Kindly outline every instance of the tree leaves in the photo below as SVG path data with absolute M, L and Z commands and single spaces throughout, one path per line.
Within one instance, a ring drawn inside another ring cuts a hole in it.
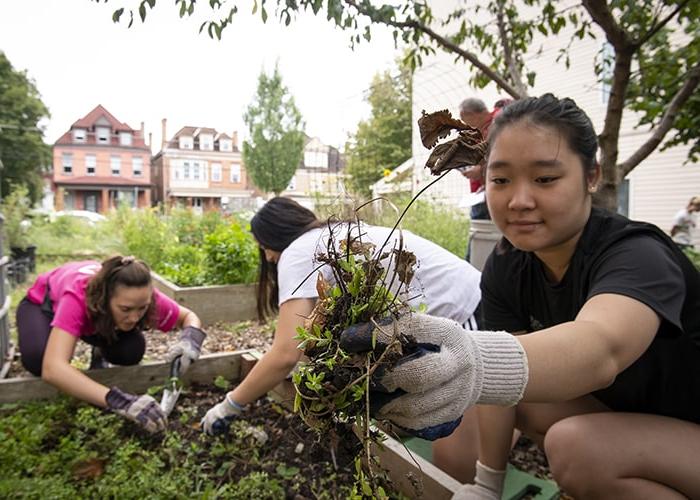
M 263 71 L 259 74 L 257 91 L 252 103 L 248 107 L 243 118 L 249 130 L 249 139 L 243 142 L 243 160 L 254 184 L 265 192 L 273 192 L 277 194 L 286 189 L 302 159 L 304 144 L 304 124 L 301 114 L 296 106 L 293 98 L 283 84 L 281 75 L 276 65 L 273 74 L 269 76 Z

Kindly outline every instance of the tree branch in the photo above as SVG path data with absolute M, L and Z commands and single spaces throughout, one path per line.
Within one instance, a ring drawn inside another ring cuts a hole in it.
M 511 78 L 519 93 L 525 97 L 527 94 L 527 89 L 522 79 L 522 74 L 516 63 L 513 53 L 505 23 L 503 8 L 503 1 L 498 1 L 497 24 L 501 42 L 504 53 L 504 60 Z
M 603 29 L 607 39 L 617 51 L 630 48 L 631 41 L 625 32 L 615 20 L 610 9 L 605 0 L 583 0 L 582 3 L 584 7 L 596 24 L 597 24 Z
M 505 80 L 505 78 L 496 71 L 480 61 L 476 55 L 459 47 L 459 46 L 440 35 L 427 26 L 413 19 L 405 21 L 398 21 L 391 19 L 381 19 L 375 15 L 375 13 L 358 4 L 355 0 L 342 0 L 348 5 L 354 8 L 362 15 L 369 18 L 373 23 L 377 23 L 403 29 L 408 28 L 416 30 L 425 34 L 443 48 L 458 55 L 475 66 L 497 85 L 515 99 L 519 99 L 527 95 L 523 95 Z
M 667 133 L 672 127 L 677 116 L 680 110 L 685 103 L 692 95 L 700 83 L 700 63 L 699 63 L 689 71 L 685 82 L 671 100 L 659 124 L 654 130 L 652 134 L 642 146 L 635 151 L 629 158 L 618 166 L 623 178 L 641 162 L 649 156 L 659 145 Z
M 677 9 L 675 9 L 665 18 L 658 22 L 658 24 L 653 25 L 647 33 L 637 41 L 633 42 L 636 47 L 641 47 L 645 43 L 671 21 L 689 2 L 691 0 L 686 0 L 677 5 Z

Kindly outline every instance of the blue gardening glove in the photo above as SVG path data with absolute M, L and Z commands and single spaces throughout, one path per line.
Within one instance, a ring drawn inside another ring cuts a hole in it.
M 465 410 L 475 404 L 515 405 L 521 398 L 528 380 L 527 358 L 521 345 L 509 332 L 467 331 L 454 321 L 422 314 L 407 314 L 378 327 L 368 323 L 351 326 L 341 334 L 340 345 L 343 350 L 350 353 L 366 352 L 372 349 L 372 337 L 376 334 L 376 344 L 379 349 L 386 347 L 396 335 L 402 335 L 412 343 L 403 347 L 403 357 L 391 366 L 387 365 L 375 371 L 370 397 L 371 411 L 375 418 L 388 420 L 418 437 L 433 440 L 449 435 L 459 424 Z
M 231 399 L 228 393 L 225 399 L 210 409 L 208 411 L 200 423 L 202 431 L 209 435 L 215 435 L 228 432 L 231 422 L 242 413 L 243 407 Z
M 187 326 L 180 333 L 179 341 L 171 346 L 169 350 L 166 358 L 168 362 L 171 362 L 180 355 L 180 375 L 184 374 L 192 363 L 198 359 L 201 351 L 201 347 L 206 335 L 201 329 L 193 326 Z
M 157 401 L 149 395 L 143 395 L 139 396 L 124 392 L 115 386 L 110 389 L 106 396 L 107 407 L 113 412 L 134 422 L 148 432 L 155 433 L 164 430 L 167 425 L 167 417 L 163 412 Z
M 495 470 L 483 464 L 477 460 L 476 465 L 476 474 L 474 480 L 474 484 L 466 484 L 461 486 L 452 497 L 452 500 L 500 500 L 502 495 L 506 473 L 506 470 Z

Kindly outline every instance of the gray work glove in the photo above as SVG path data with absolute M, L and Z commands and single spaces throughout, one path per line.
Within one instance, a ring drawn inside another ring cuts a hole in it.
M 242 413 L 243 407 L 231 399 L 228 393 L 225 399 L 210 409 L 202 419 L 200 423 L 202 431 L 209 435 L 215 435 L 228 432 L 231 422 Z
M 198 359 L 201 351 L 201 347 L 206 335 L 201 329 L 193 326 L 187 326 L 181 332 L 178 342 L 172 345 L 169 350 L 166 358 L 168 362 L 172 362 L 177 356 L 181 357 L 180 366 L 180 375 L 184 374 L 192 363 Z
M 106 396 L 106 401 L 108 409 L 132 421 L 149 432 L 154 433 L 164 430 L 167 425 L 167 417 L 163 412 L 157 401 L 149 395 L 143 395 L 139 396 L 124 392 L 115 386 L 110 389 Z
M 340 346 L 347 353 L 365 352 L 372 349 L 374 334 L 379 350 L 387 345 L 396 334 L 402 334 L 415 342 L 412 349 L 404 348 L 404 356 L 392 366 L 383 367 L 375 372 L 371 397 L 371 411 L 375 418 L 388 420 L 416 436 L 431 440 L 449 435 L 459 424 L 465 410 L 477 403 L 512 406 L 522 398 L 528 379 L 527 356 L 517 339 L 507 332 L 467 331 L 454 321 L 422 314 L 407 314 L 378 328 L 369 323 L 350 326 L 341 335 Z
M 476 472 L 474 480 L 474 484 L 467 484 L 460 487 L 453 496 L 451 500 L 500 500 L 502 495 L 506 471 L 493 469 L 483 464 L 477 460 L 476 465 Z

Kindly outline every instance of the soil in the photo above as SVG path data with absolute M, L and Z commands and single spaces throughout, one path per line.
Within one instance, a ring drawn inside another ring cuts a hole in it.
M 237 323 L 223 323 L 206 328 L 207 338 L 202 349 L 203 354 L 244 349 L 255 349 L 263 353 L 269 350 L 272 340 L 274 324 L 261 325 L 251 320 Z M 521 437 L 512 451 L 509 459 L 511 464 L 521 470 L 543 479 L 553 480 L 547 464 L 546 457 L 541 449 L 526 437 Z M 144 356 L 144 361 L 153 361 L 162 360 L 165 356 L 171 343 L 177 339 L 177 335 L 172 332 L 164 333 L 157 331 L 149 331 L 145 333 L 147 340 L 146 352 Z M 88 367 L 90 359 L 90 346 L 83 342 L 78 342 L 72 364 L 82 368 Z M 8 377 L 32 376 L 23 369 L 18 358 L 12 363 Z M 208 409 L 211 405 L 199 400 L 198 407 Z M 191 389 L 188 397 L 196 393 Z M 179 399 L 178 407 L 183 403 Z
M 280 464 L 287 471 L 292 471 L 284 481 L 287 499 L 302 500 L 308 498 L 317 498 L 319 486 L 331 498 L 345 498 L 348 492 L 342 487 L 351 487 L 354 482 L 354 453 L 340 446 L 332 455 L 328 443 L 322 442 L 321 438 L 309 429 L 298 416 L 289 412 L 267 398 L 262 398 L 247 409 L 245 423 L 253 428 L 264 430 L 267 438 L 263 444 L 260 438 L 253 437 L 251 446 L 256 447 L 255 458 L 251 459 L 251 450 L 240 449 L 240 454 L 222 456 L 211 453 L 205 443 L 201 452 L 203 458 L 207 457 L 211 469 L 228 482 L 235 483 L 252 472 L 265 472 L 271 477 L 280 478 Z M 200 440 L 202 433 L 198 422 L 206 410 L 220 401 L 226 391 L 201 386 L 192 386 L 182 395 L 169 419 L 169 431 L 179 433 L 184 442 Z M 207 444 L 222 440 L 235 440 L 236 436 L 231 433 L 222 437 L 210 439 Z M 187 417 L 195 413 L 198 417 L 194 423 Z M 325 478 L 322 485 L 318 483 L 314 486 L 314 480 Z

